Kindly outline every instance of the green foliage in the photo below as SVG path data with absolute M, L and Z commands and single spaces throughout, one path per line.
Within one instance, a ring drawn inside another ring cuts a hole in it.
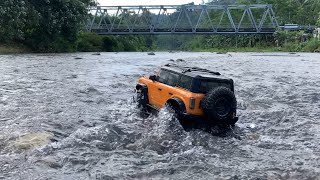
M 93 0 L 0 0 L 0 41 L 3 42 L 19 41 L 27 45 L 36 51 L 45 52 L 58 52 L 63 50 L 67 51 L 76 49 L 74 45 L 77 40 L 78 33 L 83 26 L 82 22 L 86 21 L 87 13 L 87 6 L 96 2 Z
M 311 35 L 307 34 L 302 31 L 297 32 L 295 31 L 292 32 L 288 31 L 279 31 L 274 34 L 274 35 L 275 44 L 278 46 L 279 50 L 283 51 L 296 52 L 313 52 L 316 50 L 320 48 L 320 41 L 316 39 L 313 39 Z
M 27 39 L 26 43 L 30 46 L 37 51 L 52 51 L 55 46 L 51 45 L 57 41 L 61 41 L 60 38 L 63 38 L 65 43 L 75 43 L 77 39 L 77 35 L 82 26 L 81 22 L 85 21 L 87 15 L 86 4 L 78 0 L 48 0 L 44 1 L 34 0 L 27 0 L 33 6 L 35 10 L 38 14 L 38 22 L 34 23 L 37 24 L 35 28 L 26 38 Z
M 302 50 L 305 52 L 314 52 L 318 50 L 320 50 L 320 40 L 316 39 L 311 39 L 313 40 L 308 41 L 305 45 Z
M 103 43 L 102 36 L 100 36 L 94 33 L 80 33 L 78 42 L 78 46 L 77 50 L 82 52 L 86 52 L 101 51 Z
M 310 34 L 307 34 L 302 31 L 276 31 L 278 32 L 274 33 L 275 42 L 277 45 L 278 46 L 283 46 L 287 47 L 288 50 L 293 51 L 301 51 L 302 49 L 301 43 L 305 43 L 306 42 L 312 38 Z
M 117 35 L 119 36 L 106 36 L 98 35 L 94 33 L 89 33 L 83 32 L 77 37 L 79 37 L 77 50 L 83 52 L 104 51 L 108 52 L 127 51 L 144 51 L 149 50 L 153 47 L 148 46 L 148 38 L 150 37 L 144 36 L 134 36 L 136 35 L 123 36 Z
M 123 47 L 119 47 L 119 45 L 115 38 L 112 36 L 105 36 L 105 38 L 104 36 L 102 40 L 103 42 L 103 46 L 102 44 L 104 51 L 110 52 L 119 50 L 120 48 L 122 49 Z
M 58 37 L 52 42 L 52 46 L 51 44 L 49 51 L 52 52 L 60 53 L 61 52 L 75 52 L 77 48 L 75 43 L 71 42 L 66 39 L 62 37 Z
M 28 9 L 27 5 L 25 7 L 25 2 L 20 0 L 1 0 L 0 3 L 0 42 L 18 41 L 24 39 L 24 33 L 23 31 L 26 25 L 26 20 Z

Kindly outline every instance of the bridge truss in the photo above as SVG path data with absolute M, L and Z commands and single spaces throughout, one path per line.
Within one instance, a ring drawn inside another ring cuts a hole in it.
M 233 5 L 229 6 L 217 5 L 174 5 L 152 6 L 99 6 L 90 8 L 90 18 L 87 23 L 86 26 L 87 31 L 99 34 L 111 35 L 120 34 L 267 34 L 274 33 L 279 27 L 271 4 L 256 4 L 254 5 Z

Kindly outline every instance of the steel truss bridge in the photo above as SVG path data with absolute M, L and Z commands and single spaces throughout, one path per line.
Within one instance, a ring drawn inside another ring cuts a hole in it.
M 128 34 L 270 34 L 275 32 L 279 27 L 271 4 L 254 4 L 252 5 L 232 5 L 228 6 L 218 5 L 170 5 L 148 6 L 102 6 L 90 7 L 90 18 L 87 23 L 86 26 L 87 31 L 105 35 Z

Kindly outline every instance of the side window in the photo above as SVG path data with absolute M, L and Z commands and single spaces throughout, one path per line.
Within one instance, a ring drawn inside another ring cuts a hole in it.
M 180 79 L 179 86 L 185 89 L 190 90 L 191 88 L 192 78 L 187 76 L 182 75 Z
M 159 78 L 158 81 L 162 83 L 165 83 L 166 85 L 167 81 L 167 76 L 168 76 L 166 71 L 162 70 L 161 70 L 159 74 Z
M 179 75 L 174 73 L 162 70 L 160 73 L 159 82 L 172 86 L 175 86 L 177 83 L 179 79 Z

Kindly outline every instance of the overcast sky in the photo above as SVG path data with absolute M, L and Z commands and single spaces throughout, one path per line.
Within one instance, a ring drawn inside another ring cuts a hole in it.
M 188 3 L 193 2 L 196 4 L 201 4 L 202 2 L 202 0 L 98 0 L 99 4 L 103 6 L 110 6 L 127 5 L 179 5 Z M 207 0 L 205 0 L 206 3 Z

